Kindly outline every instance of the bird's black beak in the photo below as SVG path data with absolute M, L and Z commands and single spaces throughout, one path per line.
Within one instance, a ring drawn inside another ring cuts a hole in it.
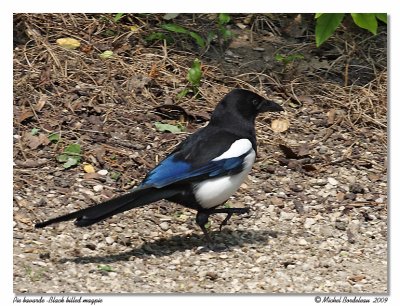
M 279 112 L 284 110 L 282 106 L 281 106 L 275 102 L 268 100 L 264 100 L 262 104 L 260 105 L 259 112 Z

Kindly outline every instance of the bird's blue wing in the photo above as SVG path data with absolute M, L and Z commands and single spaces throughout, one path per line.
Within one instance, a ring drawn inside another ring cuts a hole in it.
M 244 159 L 251 150 L 239 156 L 215 161 L 212 160 L 203 165 L 195 167 L 190 163 L 186 161 L 177 158 L 176 154 L 172 154 L 162 161 L 158 166 L 148 173 L 148 174 L 139 187 L 153 187 L 160 188 L 181 181 L 195 180 L 201 177 L 215 177 L 230 173 L 239 173 L 243 168 Z

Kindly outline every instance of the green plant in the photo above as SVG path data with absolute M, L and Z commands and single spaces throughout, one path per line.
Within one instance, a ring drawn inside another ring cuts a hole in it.
M 197 59 L 196 58 L 193 62 L 192 66 L 189 70 L 188 72 L 187 79 L 192 85 L 193 87 L 197 89 L 200 85 L 201 77 L 202 79 L 201 62 Z
M 118 13 L 113 17 L 113 21 L 116 23 L 118 23 L 124 16 L 125 18 L 125 14 L 123 13 Z
M 81 159 L 81 146 L 78 144 L 71 144 L 64 148 L 64 152 L 56 157 L 59 162 L 63 163 L 63 167 L 67 169 L 78 164 L 80 164 L 79 163 Z
M 218 16 L 218 20 L 217 24 L 219 33 L 223 40 L 224 41 L 226 41 L 232 37 L 233 35 L 232 31 L 229 30 L 226 26 L 229 22 L 231 18 L 230 17 L 228 14 L 224 13 L 220 13 Z
M 288 64 L 295 61 L 295 60 L 304 59 L 304 56 L 301 54 L 295 54 L 285 55 L 278 53 L 274 57 L 276 61 L 281 62 L 286 66 Z
M 60 141 L 60 134 L 56 133 L 51 133 L 48 137 L 49 141 L 53 142 L 51 143 L 56 143 Z
M 162 24 L 161 27 L 162 28 L 168 31 L 176 33 L 184 34 L 189 36 L 192 38 L 193 38 L 197 45 L 203 48 L 206 46 L 206 43 L 204 39 L 197 33 L 189 30 L 183 27 L 176 24 L 170 23 L 165 23 L 167 24 Z
M 187 79 L 191 85 L 191 88 L 186 88 L 181 91 L 178 95 L 179 96 L 176 97 L 181 98 L 185 96 L 190 92 L 194 93 L 196 98 L 199 91 L 198 89 L 200 85 L 202 76 L 201 63 L 198 59 L 195 59 L 192 64 L 191 68 L 188 70 Z
M 114 271 L 112 267 L 109 265 L 99 265 L 97 266 L 98 270 L 105 272 L 112 272 Z
M 316 42 L 317 48 L 328 39 L 339 26 L 342 22 L 345 15 L 344 13 L 319 13 L 314 16 L 317 21 L 315 30 Z M 379 20 L 387 24 L 387 14 L 383 13 L 350 13 L 351 16 L 355 24 L 360 27 L 369 31 L 373 34 L 377 34 L 378 19 Z
M 170 124 L 166 124 L 159 122 L 155 122 L 154 124 L 157 130 L 161 132 L 169 132 L 174 134 L 182 132 L 186 129 L 185 128 L 184 126 L 180 124 L 174 125 Z

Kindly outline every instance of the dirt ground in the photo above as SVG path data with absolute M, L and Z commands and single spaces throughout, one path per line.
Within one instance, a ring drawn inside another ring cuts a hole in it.
M 114 15 L 74 14 L 19 14 L 14 16 L 14 290 L 18 293 L 182 293 L 384 293 L 388 292 L 387 235 L 387 29 L 382 24 L 376 36 L 355 28 L 348 21 L 320 48 L 315 47 L 311 16 L 284 14 L 232 14 L 228 27 L 235 35 L 227 41 L 218 36 L 205 48 L 200 48 L 189 35 L 160 31 L 160 24 L 166 23 L 162 15 L 127 15 L 117 22 L 113 21 Z M 33 228 L 36 222 L 89 206 L 129 190 L 139 183 L 146 173 L 184 138 L 205 124 L 217 102 L 232 89 L 238 87 L 251 89 L 282 104 L 285 113 L 261 115 L 257 120 L 258 157 L 247 181 L 228 203 L 232 206 L 247 206 L 252 209 L 248 215 L 234 216 L 220 233 L 218 226 L 225 216 L 213 216 L 210 229 L 222 251 L 212 251 L 206 247 L 201 231 L 195 223 L 195 212 L 164 201 L 118 215 L 88 228 L 78 228 L 69 222 L 42 229 Z M 218 31 L 215 14 L 181 15 L 171 21 L 206 36 L 213 29 Z M 189 94 L 181 99 L 176 96 L 189 85 L 186 76 L 195 58 L 201 60 L 203 73 L 198 97 Z M 56 159 L 68 145 L 78 143 L 82 148 L 80 164 L 66 169 Z M 186 131 L 176 134 L 159 132 L 154 126 L 157 121 L 186 127 Z M 78 39 L 80 48 L 68 49 L 57 46 L 56 40 L 65 37 Z M 155 32 L 170 34 L 169 42 L 147 40 Z M 279 132 L 272 124 L 276 119 L 289 122 L 289 129 Z M 110 58 L 99 57 L 105 51 L 114 51 Z M 95 173 L 90 173 L 86 165 L 94 166 Z M 56 133 L 60 139 L 48 138 Z

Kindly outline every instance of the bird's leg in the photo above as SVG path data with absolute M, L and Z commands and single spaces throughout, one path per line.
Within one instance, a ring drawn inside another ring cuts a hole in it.
M 227 215 L 220 225 L 220 231 L 221 231 L 223 226 L 226 225 L 234 213 L 237 214 L 242 214 L 247 213 L 250 211 L 249 207 L 244 207 L 246 208 L 225 208 L 215 209 L 210 212 L 210 216 L 211 214 L 220 213 L 227 213 Z
M 229 212 L 226 217 L 222 222 L 220 225 L 219 229 L 221 230 L 219 231 L 222 231 L 222 227 L 227 224 L 233 214 L 233 212 Z
M 208 222 L 208 220 L 210 213 L 205 211 L 198 211 L 196 217 L 196 222 L 199 226 L 203 232 L 206 239 L 209 245 L 212 246 L 213 244 L 213 242 L 205 226 Z

